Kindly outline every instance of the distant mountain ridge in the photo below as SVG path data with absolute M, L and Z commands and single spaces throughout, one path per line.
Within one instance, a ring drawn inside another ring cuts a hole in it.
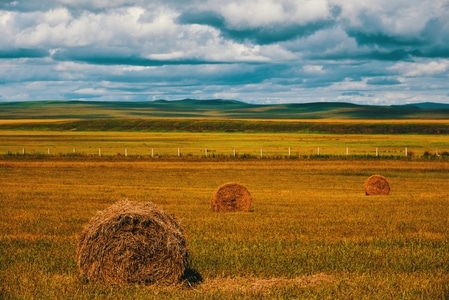
M 421 102 L 423 103 L 407 104 L 404 106 L 415 106 L 422 109 L 449 109 L 449 104 L 440 103 L 430 102 Z
M 449 104 L 427 102 L 411 104 L 386 106 L 368 105 L 363 105 L 341 102 L 321 102 L 277 104 L 252 104 L 235 100 L 213 99 L 207 100 L 185 99 L 172 101 L 162 100 L 133 102 L 121 101 L 77 101 L 73 100 L 67 101 L 44 101 L 0 102 L 0 119 L 6 120 L 17 119 L 81 119 L 104 118 L 213 118 L 236 119 L 295 119 L 299 120 L 342 119 L 360 120 L 365 119 L 373 120 L 400 119 L 419 119 L 426 120 L 449 119 Z

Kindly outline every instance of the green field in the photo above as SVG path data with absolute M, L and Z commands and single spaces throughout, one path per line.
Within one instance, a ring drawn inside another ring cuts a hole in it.
M 449 159 L 449 140 L 446 135 L 428 134 L 389 135 L 385 134 L 321 134 L 289 133 L 254 133 L 170 132 L 153 132 L 89 131 L 78 132 L 66 131 L 50 131 L 0 130 L 0 154 L 4 159 L 21 157 L 90 157 L 94 156 L 111 157 L 122 157 L 146 159 L 177 158 L 227 158 L 231 159 L 250 158 L 301 159 L 307 158 L 322 159 L 333 157 L 342 159 L 355 158 L 423 159 Z
M 364 158 L 429 159 L 449 159 L 449 140 L 445 134 L 338 134 L 316 133 L 270 133 L 258 132 L 254 133 L 236 132 L 176 132 L 74 131 L 35 130 L 31 131 L 19 130 L 0 130 L 0 158 L 36 156 L 49 158 L 73 156 L 84 157 L 100 156 L 107 157 L 122 157 L 146 159 L 165 158 L 261 158 L 326 158 L 330 157 L 343 158 Z
M 277 104 L 253 104 L 232 100 L 215 99 L 205 100 L 185 99 L 176 101 L 167 101 L 163 100 L 134 102 L 130 101 L 64 101 L 60 100 L 46 101 L 0 102 L 0 119 L 16 120 L 21 119 L 111 119 L 162 118 L 166 119 L 173 118 L 242 119 L 284 120 L 293 119 L 319 120 L 328 119 L 367 120 L 447 120 L 449 116 L 449 105 L 440 103 L 417 103 L 413 104 L 384 106 L 374 105 L 359 105 L 350 103 L 338 102 L 299 103 Z
M 55 160 L 27 158 L 8 158 L 0 161 L 0 298 L 7 299 L 299 299 L 447 299 L 449 295 L 449 210 L 448 176 L 449 161 L 373 160 L 160 160 L 116 160 L 67 158 Z M 77 236 L 95 213 L 122 199 L 152 201 L 177 217 L 185 230 L 190 254 L 190 266 L 202 276 L 202 282 L 171 287 L 145 286 L 114 287 L 86 282 L 78 273 L 75 258 Z M 249 213 L 216 214 L 210 211 L 210 199 L 216 187 L 227 181 L 237 181 L 247 186 L 254 199 L 254 210 Z M 388 179 L 392 190 L 389 196 L 364 196 L 363 183 L 371 174 L 382 174 Z

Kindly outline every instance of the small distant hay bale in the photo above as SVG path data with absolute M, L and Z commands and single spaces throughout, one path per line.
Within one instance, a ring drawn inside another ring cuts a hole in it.
M 248 212 L 252 207 L 252 197 L 250 193 L 246 187 L 238 183 L 233 182 L 229 182 L 222 185 L 214 192 L 211 202 L 211 207 L 213 211 L 218 212 L 232 212 L 241 211 Z
M 174 217 L 166 213 L 151 202 L 133 202 L 125 200 L 117 203 L 98 213 L 90 221 L 79 236 L 78 241 L 76 257 L 81 275 L 92 281 L 113 284 L 174 284 L 179 282 L 187 266 L 187 244 L 181 227 Z
M 365 194 L 368 195 L 388 195 L 390 191 L 390 187 L 388 182 L 385 177 L 384 177 L 380 175 L 372 175 L 365 181 L 364 186 Z

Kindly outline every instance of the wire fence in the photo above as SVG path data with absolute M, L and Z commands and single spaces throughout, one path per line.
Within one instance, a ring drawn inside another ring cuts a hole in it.
M 74 148 L 65 147 L 61 148 L 43 147 L 24 147 L 17 151 L 6 151 L 3 156 L 11 157 L 24 156 L 55 157 L 90 157 L 94 156 L 101 157 L 137 157 L 154 159 L 161 158 L 230 158 L 238 159 L 247 158 L 287 159 L 306 158 L 368 158 L 389 159 L 393 158 L 400 159 L 433 159 L 437 158 L 442 159 L 449 159 L 449 152 L 443 149 L 415 149 L 407 147 L 323 147 L 261 147 L 257 148 L 241 147 L 216 147 L 212 148 L 184 147 L 153 147 L 139 148 L 95 147 L 91 147 L 84 148 Z

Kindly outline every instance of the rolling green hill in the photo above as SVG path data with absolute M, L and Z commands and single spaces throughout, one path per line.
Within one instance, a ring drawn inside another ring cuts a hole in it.
M 12 102 L 0 103 L 0 120 L 23 119 L 70 119 L 115 118 L 188 118 L 251 119 L 293 119 L 297 120 L 338 119 L 356 120 L 360 119 L 379 120 L 391 119 L 395 120 L 414 119 L 428 120 L 449 119 L 449 105 L 434 103 L 423 103 L 411 105 L 378 106 L 331 102 L 295 104 L 257 105 L 237 101 L 216 99 L 212 100 L 200 100 L 186 99 L 177 101 L 167 101 L 163 100 L 139 102 L 130 102 L 118 101 L 114 102 L 82 101 L 50 101 Z
M 380 106 L 358 105 L 347 103 L 317 103 L 266 105 L 256 105 L 230 100 L 198 100 L 186 99 L 177 101 L 117 102 L 49 101 L 0 103 L 0 129 L 25 130 L 99 131 L 168 131 L 205 132 L 219 131 L 224 132 L 305 132 L 351 134 L 358 133 L 369 134 L 373 133 L 404 134 L 414 133 L 425 134 L 449 134 L 449 105 L 433 103 L 424 103 L 412 105 L 390 106 Z

